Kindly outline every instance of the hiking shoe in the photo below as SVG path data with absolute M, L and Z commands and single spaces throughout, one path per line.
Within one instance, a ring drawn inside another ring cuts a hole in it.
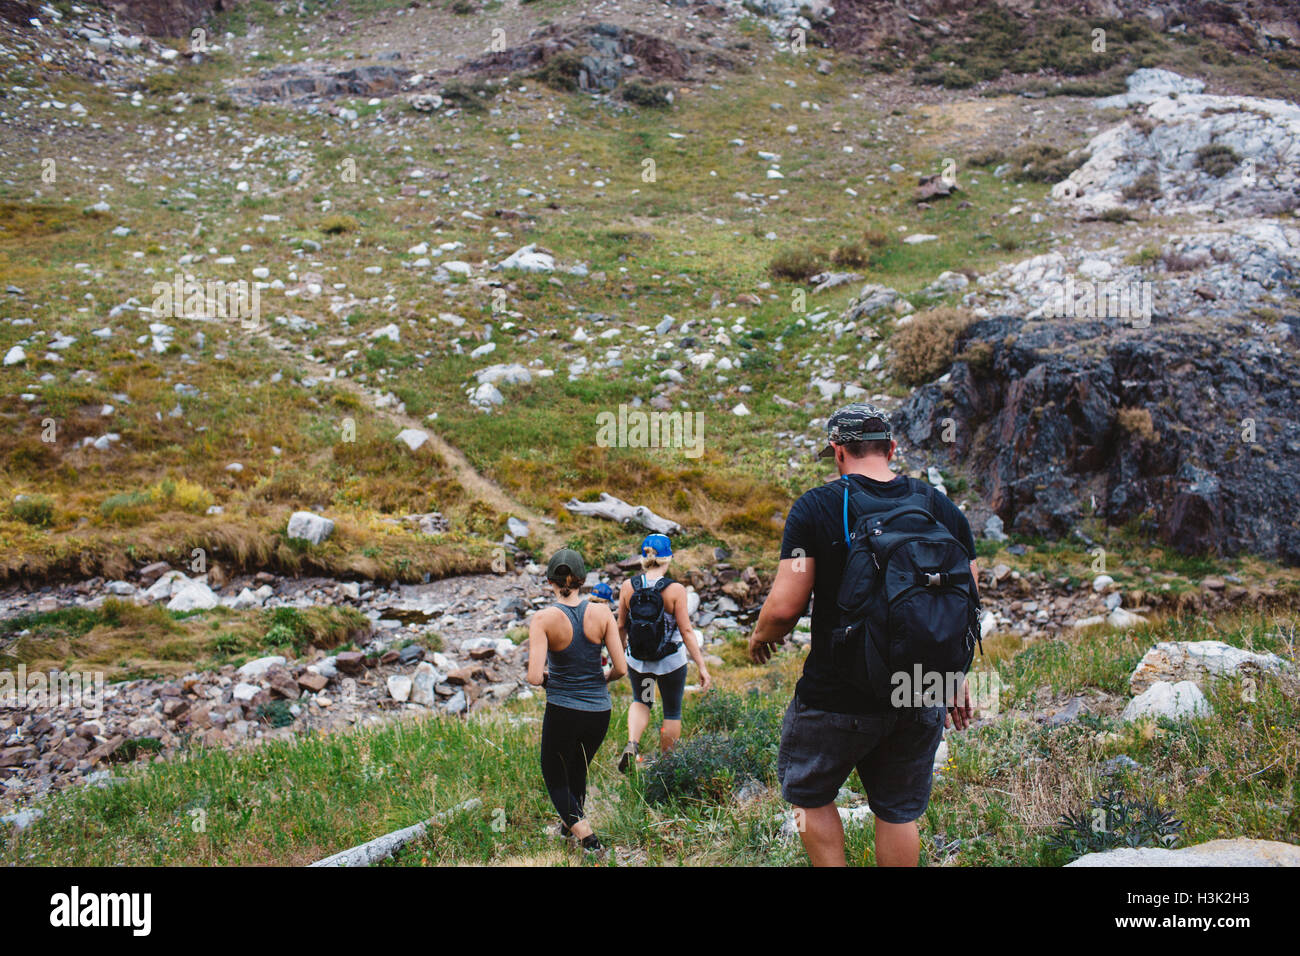
M 596 859 L 603 860 L 607 855 L 607 849 L 598 839 L 593 833 L 580 841 L 580 845 L 585 854 L 595 857 Z
M 638 766 L 643 760 L 639 753 L 639 745 L 635 742 L 629 742 L 625 747 L 619 759 L 618 768 L 620 772 L 627 773 L 634 757 Z

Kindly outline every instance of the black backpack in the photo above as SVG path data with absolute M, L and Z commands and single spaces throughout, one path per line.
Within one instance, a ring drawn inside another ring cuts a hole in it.
M 844 521 L 848 555 L 838 598 L 839 624 L 832 632 L 832 654 L 837 670 L 872 703 L 890 702 L 895 706 L 952 706 L 958 682 L 969 671 L 979 634 L 980 604 L 967 553 L 945 525 L 934 516 L 936 491 L 924 482 L 907 477 L 912 492 L 901 498 L 881 498 L 858 488 L 844 476 Z
M 628 613 L 629 653 L 639 660 L 648 662 L 662 660 L 675 650 L 677 642 L 671 638 L 662 593 L 672 581 L 666 575 L 651 585 L 647 584 L 646 577 L 643 573 L 632 580 L 633 592 L 629 600 Z

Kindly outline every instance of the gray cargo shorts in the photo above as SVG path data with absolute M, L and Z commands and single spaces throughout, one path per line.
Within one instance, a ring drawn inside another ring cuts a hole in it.
M 818 808 L 834 802 L 839 790 L 856 768 L 875 816 L 886 823 L 899 824 L 917 820 L 927 808 L 932 782 L 934 757 L 942 737 L 945 711 L 942 707 L 910 708 L 878 714 L 846 714 L 823 711 L 804 704 L 796 694 L 787 709 L 782 726 L 777 770 L 784 800 L 800 808 Z

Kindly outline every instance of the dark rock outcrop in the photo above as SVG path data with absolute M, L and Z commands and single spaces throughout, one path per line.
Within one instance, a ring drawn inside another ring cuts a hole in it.
M 116 13 L 138 23 L 151 36 L 179 37 L 187 36 L 192 28 L 202 25 L 211 13 L 231 9 L 238 5 L 241 0 L 104 0 L 104 6 Z
M 1300 565 L 1300 421 L 1295 404 L 1300 368 L 1293 337 L 1278 330 L 1294 329 L 1300 317 L 1270 330 L 1253 321 L 1224 322 L 1215 327 L 1157 319 L 1149 329 L 1129 328 L 1113 320 L 1026 320 L 1002 315 L 973 324 L 960 337 L 958 347 L 968 360 L 955 362 L 946 380 L 920 387 L 898 412 L 896 427 L 905 439 L 929 456 L 947 461 L 980 479 L 990 506 L 1013 532 L 1056 538 L 1068 534 L 1087 516 L 1151 532 L 1183 553 L 1257 554 Z

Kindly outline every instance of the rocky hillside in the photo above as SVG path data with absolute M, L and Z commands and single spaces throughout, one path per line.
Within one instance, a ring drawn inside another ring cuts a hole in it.
M 788 2 L 784 0 L 497 0 L 0 3 L 0 670 L 95 670 L 111 682 L 103 713 L 0 704 L 0 805 L 18 814 L 78 799 L 79 785 L 167 771 L 193 752 L 266 746 L 291 764 L 315 732 L 364 728 L 382 741 L 399 718 L 470 749 L 447 725 L 509 713 L 505 735 L 474 760 L 509 754 L 540 703 L 524 683 L 520 625 L 545 600 L 540 571 L 553 548 L 580 547 L 597 581 L 619 584 L 646 529 L 669 529 L 707 650 L 732 688 L 786 692 L 743 665 L 738 643 L 763 602 L 790 502 L 830 474 L 814 457 L 836 405 L 865 398 L 896 414 L 902 470 L 945 489 L 978 534 L 990 669 L 1015 686 L 1013 709 L 953 746 L 954 782 L 997 751 L 999 733 L 1053 755 L 1011 784 L 1017 817 L 1045 829 L 1131 758 L 1159 767 L 1180 799 L 1199 807 L 1220 792 L 1144 738 L 1129 742 L 1131 704 L 1157 686 L 1193 682 L 1216 711 L 1251 721 L 1219 727 L 1216 748 L 1260 747 L 1269 722 L 1294 727 L 1283 684 L 1269 684 L 1261 719 L 1181 657 L 1139 688 L 1128 680 L 1155 644 L 1225 642 L 1213 659 L 1231 679 L 1291 673 L 1300 560 L 1300 368 L 1300 34 L 1286 5 L 1265 3 Z M 992 824 L 943 805 L 932 861 L 1043 862 L 1035 836 L 976 850 Z M 1268 840 L 1288 836 L 1295 762 L 1283 747 L 1282 778 L 1257 781 L 1275 815 L 1233 828 Z M 744 799 L 767 848 L 783 845 L 762 785 Z M 1175 719 L 1192 714 L 1159 689 L 1137 709 Z

